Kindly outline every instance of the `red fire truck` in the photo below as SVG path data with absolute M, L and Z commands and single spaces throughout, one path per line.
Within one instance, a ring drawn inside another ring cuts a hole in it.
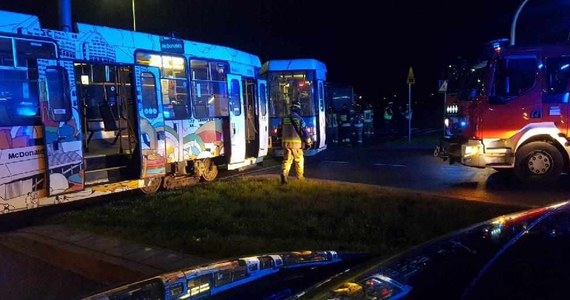
M 477 62 L 457 68 L 449 82 L 449 94 L 445 109 L 445 135 L 435 150 L 434 155 L 468 166 L 484 168 L 490 167 L 499 170 L 513 170 L 516 176 L 525 183 L 541 184 L 554 182 L 563 173 L 569 170 L 570 142 L 568 136 L 570 80 L 570 45 L 514 46 L 507 45 L 504 40 L 492 42 L 483 56 Z

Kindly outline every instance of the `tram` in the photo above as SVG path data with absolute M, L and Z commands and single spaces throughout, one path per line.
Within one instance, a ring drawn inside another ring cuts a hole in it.
M 280 129 L 282 118 L 290 113 L 289 109 L 293 101 L 301 101 L 301 114 L 315 142 L 312 148 L 304 151 L 308 156 L 317 154 L 327 148 L 326 137 L 326 120 L 324 86 L 326 79 L 326 65 L 315 59 L 291 59 L 289 60 L 271 60 L 264 63 L 261 69 L 261 77 L 267 80 L 269 99 L 269 128 L 271 156 L 282 156 Z
M 197 182 L 214 180 L 218 174 L 218 168 L 241 169 L 259 164 L 268 153 L 268 114 L 266 81 L 259 78 L 261 63 L 256 55 L 222 46 L 145 33 L 79 23 L 73 33 L 42 28 L 37 16 L 0 11 L 0 202 L 2 214 L 137 188 L 149 194 L 161 188 L 173 188 Z
M 237 297 L 230 297 L 231 293 L 239 288 L 243 288 L 251 283 L 271 276 L 287 269 L 304 268 L 317 268 L 338 263 L 344 260 L 337 251 L 329 250 L 321 250 L 317 251 L 303 251 L 287 252 L 246 257 L 216 262 L 210 264 L 163 274 L 144 280 L 110 289 L 84 298 L 86 300 L 123 299 L 202 299 L 214 297 L 221 299 L 232 299 Z

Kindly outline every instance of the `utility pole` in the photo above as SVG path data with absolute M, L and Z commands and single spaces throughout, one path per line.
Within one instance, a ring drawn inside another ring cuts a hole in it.
M 59 0 L 59 18 L 60 22 L 59 26 L 62 31 L 68 32 L 72 31 L 71 8 L 71 0 Z
M 515 45 L 516 31 L 516 26 L 518 19 L 519 16 L 524 6 L 527 4 L 528 0 L 524 0 L 519 7 L 516 12 L 512 22 L 511 29 L 510 45 L 512 46 Z
M 133 26 L 133 31 L 136 31 L 136 19 L 135 4 L 135 0 L 132 0 L 132 10 Z

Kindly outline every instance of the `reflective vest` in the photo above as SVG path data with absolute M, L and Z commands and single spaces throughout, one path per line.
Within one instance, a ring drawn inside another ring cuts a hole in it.
M 373 121 L 373 111 L 371 109 L 367 109 L 363 111 L 364 118 L 364 122 L 366 123 L 369 123 Z
M 391 107 L 386 107 L 384 113 L 384 119 L 387 120 L 391 120 L 393 116 L 393 112 Z
M 298 126 L 301 131 L 305 130 L 305 124 L 303 119 L 299 115 L 295 113 L 291 113 L 291 115 L 283 118 L 282 121 L 282 144 L 284 148 L 287 143 L 287 147 L 294 148 L 301 148 L 302 140 L 294 126 L 292 122 L 298 122 Z

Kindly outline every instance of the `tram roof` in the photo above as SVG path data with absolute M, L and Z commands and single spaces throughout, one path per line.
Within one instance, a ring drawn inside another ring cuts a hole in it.
M 0 10 L 0 32 L 49 37 L 57 40 L 62 39 L 61 43 L 69 43 L 90 41 L 93 45 L 89 51 L 113 52 L 117 56 L 109 59 L 125 63 L 133 62 L 133 52 L 140 49 L 151 51 L 184 54 L 191 57 L 228 61 L 240 64 L 260 68 L 261 64 L 259 57 L 250 53 L 224 46 L 204 43 L 146 33 L 82 23 L 76 23 L 77 32 L 66 32 L 42 28 L 38 16 Z M 69 47 L 71 51 L 85 50 L 85 46 L 76 46 L 79 48 Z M 179 48 L 164 48 L 173 45 Z M 102 43 L 92 43 L 97 40 Z M 78 54 L 77 59 L 83 56 Z
M 261 67 L 260 60 L 258 56 L 236 49 L 224 46 L 193 41 L 146 33 L 88 24 L 80 23 L 76 24 L 79 35 L 99 34 L 109 43 L 116 47 L 126 49 L 131 48 L 133 51 L 139 49 L 161 52 L 175 53 L 188 55 L 192 57 L 225 60 L 239 63 L 256 67 Z M 167 43 L 170 45 L 177 43 L 183 44 L 183 49 L 175 48 L 163 49 Z
M 317 79 L 325 80 L 327 70 L 326 65 L 322 62 L 316 59 L 307 59 L 298 59 L 276 60 L 270 60 L 264 63 L 261 70 L 261 74 L 270 71 L 292 71 L 311 70 L 315 70 L 317 73 Z

